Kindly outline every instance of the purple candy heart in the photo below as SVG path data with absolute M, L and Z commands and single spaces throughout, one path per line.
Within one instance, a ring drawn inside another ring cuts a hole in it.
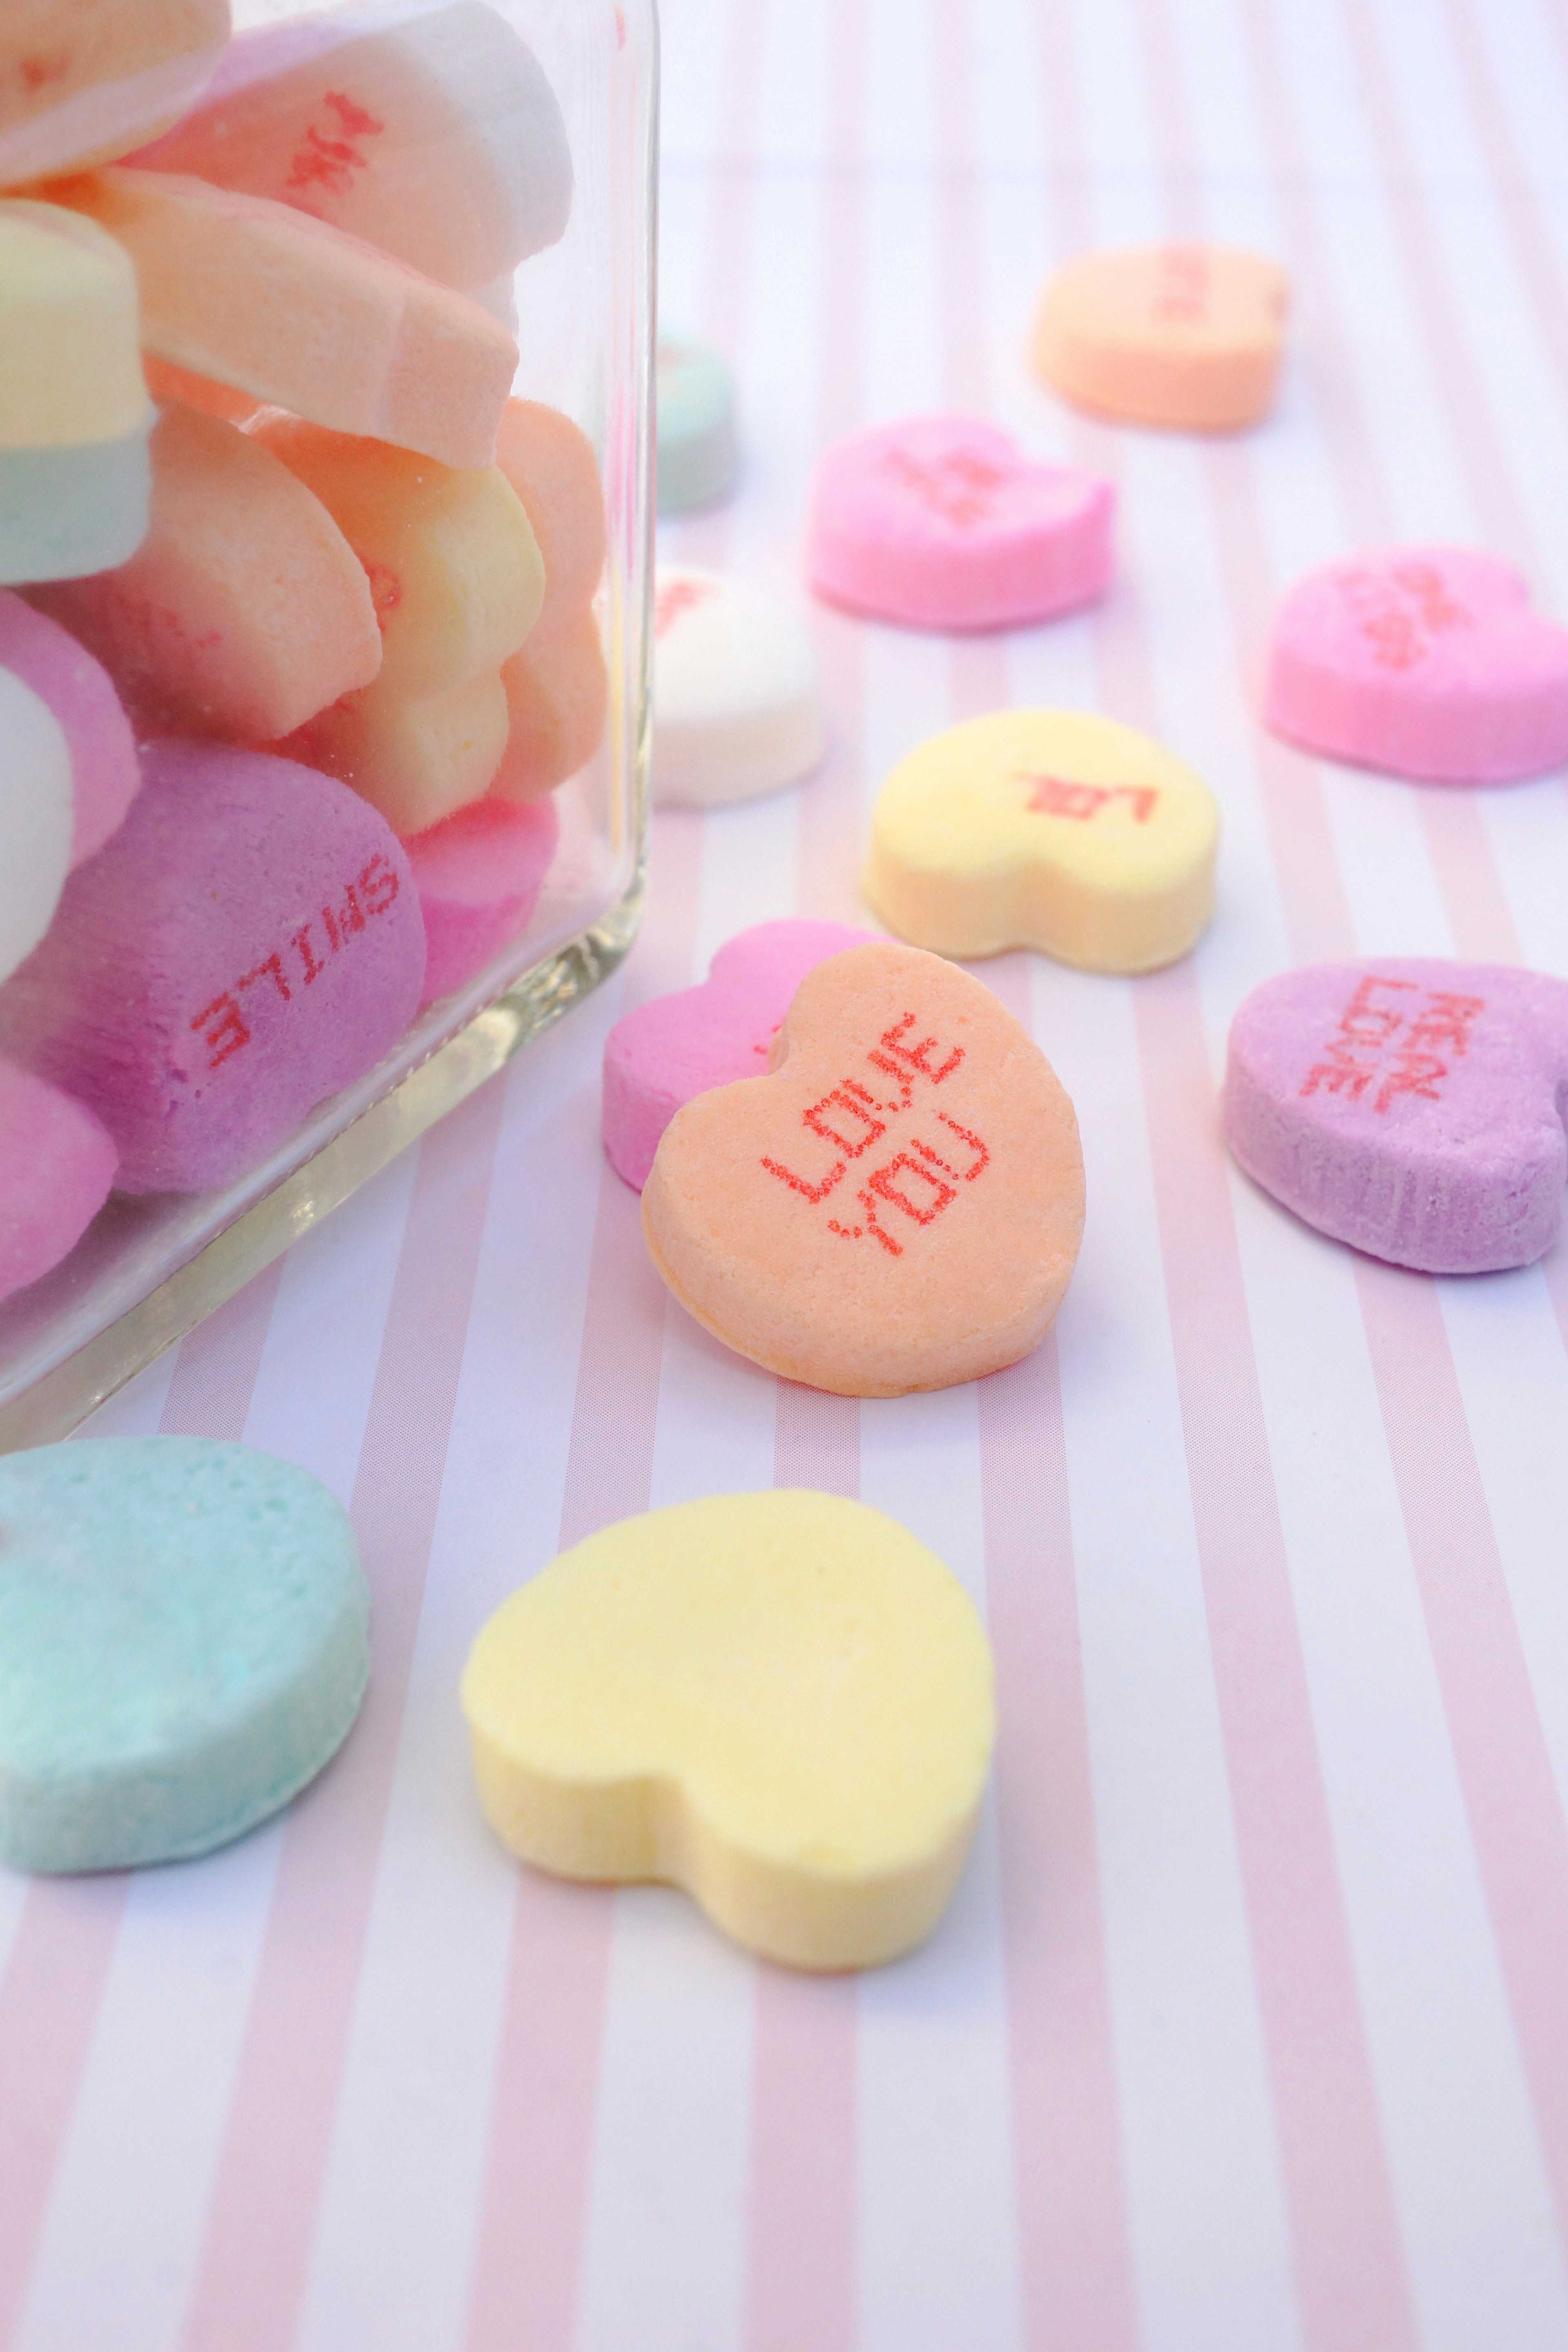
M 1389 958 L 1306 968 L 1266 982 L 1243 1003 L 1231 1029 L 1222 1116 L 1235 1158 L 1267 1191 L 1317 1229 L 1395 1265 L 1438 1273 L 1482 1272 L 1525 1265 L 1541 1256 L 1557 1235 L 1568 1165 L 1568 983 L 1511 967 L 1432 959 Z
M 425 934 L 406 854 L 377 812 L 343 784 L 288 760 L 208 744 L 160 743 L 143 747 L 143 784 L 119 832 L 71 875 L 47 937 L 0 992 L 0 1040 L 14 1057 L 73 1094 L 101 1118 L 121 1154 L 115 1187 L 129 1192 L 201 1191 L 231 1183 L 262 1160 L 317 1104 L 373 1066 L 396 1041 L 418 1007 L 426 959 Z

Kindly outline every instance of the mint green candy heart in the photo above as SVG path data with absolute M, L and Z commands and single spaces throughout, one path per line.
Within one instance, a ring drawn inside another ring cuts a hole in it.
M 369 1596 L 350 1521 L 333 1496 L 308 1473 L 240 1444 L 176 1437 L 59 1444 L 0 1459 L 0 1859 L 25 1871 L 58 1873 L 122 1867 L 195 1855 L 234 1839 L 280 1808 L 321 1770 L 352 1727 L 367 1683 Z

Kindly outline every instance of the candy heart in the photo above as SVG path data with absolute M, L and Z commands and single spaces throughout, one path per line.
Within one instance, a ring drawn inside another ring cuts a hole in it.
M 1044 619 L 1078 608 L 1104 594 L 1112 575 L 1111 485 L 1075 468 L 1038 464 L 1026 457 L 1006 434 L 975 418 L 948 415 L 914 418 L 852 436 L 829 448 L 819 469 L 812 520 L 809 578 L 816 593 L 855 611 L 920 627 L 961 630 L 1005 627 Z
M 882 1397 L 962 1382 L 1016 1361 L 1039 1343 L 1068 1286 L 1082 1233 L 1083 1168 L 1073 1108 L 1039 1048 L 983 984 L 938 957 L 876 941 L 821 962 L 803 981 L 770 1054 L 771 1075 L 721 1087 L 687 1103 L 665 1130 L 643 1193 L 643 1229 L 653 1261 L 679 1301 L 720 1339 L 770 1370 L 837 1393 Z
M 143 342 L 157 357 L 344 434 L 373 436 L 456 467 L 484 467 L 493 460 L 498 425 L 518 362 L 517 346 L 504 328 L 479 306 L 363 243 L 287 205 L 214 187 L 195 177 L 113 166 L 59 185 L 57 196 L 97 220 L 127 249 L 136 266 Z
M 284 1139 L 317 1103 L 369 1069 L 402 1034 L 419 1003 L 425 963 L 424 930 L 405 853 L 373 808 L 335 781 L 279 759 L 209 745 L 163 743 L 143 747 L 143 784 L 116 835 L 71 876 L 46 939 L 0 993 L 0 1046 L 89 1106 L 121 1150 L 120 1190 L 195 1192 L 235 1181 Z
M 130 257 L 100 226 L 58 205 L 13 198 L 0 203 L 0 583 L 24 583 L 68 577 L 121 563 L 132 553 L 147 528 L 150 478 L 147 438 L 154 418 L 140 364 L 138 290 Z M 0 116 L 6 85 L 0 47 Z
M 1038 310 L 1031 356 L 1037 373 L 1065 397 L 1086 409 L 1130 421 L 1198 430 L 1226 430 L 1256 422 L 1271 404 L 1283 348 L 1289 280 L 1275 262 L 1253 252 L 1198 244 L 1174 244 L 1090 254 L 1068 262 L 1048 281 Z
M 655 803 L 663 805 L 710 805 L 756 796 L 801 778 L 816 766 L 823 752 L 823 730 L 816 658 L 805 622 L 794 610 L 747 583 L 692 567 L 662 567 L 658 574 L 655 601 L 653 778 Z
M 57 1088 L 0 1059 L 0 1300 L 37 1280 L 66 1256 L 108 1197 L 118 1161 L 112 1139 L 92 1113 Z
M 8 669 L 0 667 L 0 981 L 4 981 L 37 946 L 54 915 L 69 867 L 73 829 L 73 782 L 70 747 L 60 723 L 42 696 Z
M 733 391 L 729 369 L 718 352 L 694 339 L 660 334 L 656 353 L 657 504 L 659 513 L 679 513 L 720 499 L 731 488 L 737 466 Z
M 201 104 L 137 163 L 279 201 L 365 240 L 444 284 L 467 289 L 496 278 L 563 234 L 572 201 L 572 163 L 562 112 L 537 59 L 498 10 L 477 0 L 447 0 L 416 13 L 373 2 L 248 29 L 232 42 Z
M 1274 730 L 1331 756 L 1409 777 L 1436 782 L 1497 782 L 1541 773 L 1568 761 L 1568 630 L 1530 610 L 1527 584 L 1510 565 L 1480 551 L 1435 546 L 1373 551 L 1310 572 L 1289 591 L 1275 619 L 1266 693 L 1266 719 Z
M 244 741 L 279 736 L 300 725 L 342 694 L 375 677 L 384 656 L 372 589 L 353 549 L 322 504 L 258 440 L 220 417 L 174 405 L 161 413 L 152 439 L 153 481 L 150 528 L 135 553 L 118 568 L 32 591 L 31 595 L 100 659 L 147 732 L 195 730 Z
M 701 1093 L 766 1071 L 771 1046 L 802 980 L 819 961 L 868 940 L 871 935 L 837 923 L 784 919 L 750 928 L 729 941 L 714 956 L 706 982 L 639 1005 L 616 1024 L 606 1038 L 603 1067 L 603 1137 L 606 1157 L 626 1182 L 641 1190 L 664 1130 L 681 1106 Z
M 1436 1273 L 1478 1272 L 1525 1265 L 1542 1255 L 1558 1233 L 1568 1167 L 1568 983 L 1514 968 L 1441 960 L 1389 958 L 1306 968 L 1265 983 L 1244 1002 L 1231 1030 L 1224 1097 L 1225 1135 L 1238 1162 L 1268 1191 L 1317 1229 L 1395 1264 Z
M 174 123 L 200 90 L 218 63 L 230 30 L 230 0 L 5 0 L 0 14 L 0 186 L 58 175 L 120 154 Z
M 711 1496 L 617 1523 L 563 1554 L 497 1611 L 477 1638 L 461 1683 L 481 1803 L 505 1845 L 529 1862 L 574 1879 L 670 1881 L 684 1887 L 728 1935 L 774 1960 L 814 1970 L 866 1968 L 894 1958 L 925 1938 L 946 1906 L 973 1833 L 994 1734 L 990 1653 L 973 1605 L 951 1571 L 896 1522 L 858 1503 L 807 1490 Z
M 95 852 L 120 824 L 140 784 L 140 764 L 131 725 L 107 672 L 66 629 L 9 591 L 0 590 L 0 667 L 21 679 L 48 706 L 66 737 L 71 762 L 73 815 L 70 855 L 73 866 Z
M 1152 739 L 1090 712 L 1011 710 L 966 722 L 928 740 L 892 771 L 875 803 L 864 894 L 890 930 L 942 954 L 972 959 L 1026 945 L 1085 969 L 1133 973 L 1166 964 L 1190 950 L 1212 914 L 1218 816 L 1214 799 L 1195 774 Z
M 349 1520 L 330 1493 L 307 1473 L 238 1444 L 157 1437 L 53 1445 L 0 1459 L 0 1858 L 16 1869 L 55 1873 L 127 1867 L 198 1854 L 237 1837 L 282 1806 L 321 1769 L 351 1728 L 368 1678 L 368 1592 Z
M 559 841 L 560 826 L 553 801 L 517 806 L 486 798 L 471 803 L 405 844 L 426 933 L 426 962 L 422 1003 L 465 985 L 527 927 Z

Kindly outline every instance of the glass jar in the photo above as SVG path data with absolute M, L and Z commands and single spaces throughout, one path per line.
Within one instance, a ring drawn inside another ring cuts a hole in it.
M 225 0 L 141 13 L 138 0 L 100 0 L 100 83 L 40 55 L 0 84 L 26 94 L 0 110 L 0 274 L 40 355 L 37 382 L 0 388 L 0 719 L 1 854 L 7 795 L 29 878 L 20 918 L 0 887 L 0 1448 L 59 1436 L 595 985 L 630 945 L 644 891 L 648 698 L 649 461 L 657 37 L 652 0 L 237 0 L 232 39 Z M 4 48 L 47 32 L 40 0 L 24 0 Z M 64 845 L 48 832 L 62 747 L 68 768 Z

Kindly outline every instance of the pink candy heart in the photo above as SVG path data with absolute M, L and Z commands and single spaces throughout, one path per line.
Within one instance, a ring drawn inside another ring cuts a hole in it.
M 626 1182 L 641 1190 L 665 1129 L 682 1105 L 716 1087 L 766 1074 L 771 1044 L 805 973 L 826 958 L 864 942 L 874 935 L 830 922 L 784 919 L 751 928 L 726 943 L 714 957 L 707 982 L 642 1004 L 616 1023 L 607 1036 L 604 1056 L 603 1134 L 606 1157 Z
M 1543 772 L 1568 760 L 1568 631 L 1530 609 L 1527 585 L 1511 566 L 1482 551 L 1438 546 L 1376 551 L 1315 570 L 1292 587 L 1276 615 L 1265 701 L 1267 723 L 1278 732 L 1333 757 L 1415 779 L 1448 782 L 1501 782 Z
M 1008 436 L 979 419 L 952 415 L 910 419 L 855 436 L 828 449 L 819 470 L 812 526 L 809 580 L 817 594 L 857 612 L 920 627 L 963 630 L 1005 627 L 1052 617 L 1100 597 L 1111 581 L 1111 485 L 1078 469 L 1037 464 L 1024 456 Z
M 1224 1095 L 1224 1132 L 1236 1159 L 1268 1192 L 1316 1228 L 1393 1264 L 1438 1273 L 1480 1272 L 1530 1264 L 1550 1246 L 1559 1229 L 1568 1163 L 1568 982 L 1509 967 L 1432 959 L 1390 959 L 1304 968 L 1265 983 L 1244 1002 L 1232 1026 Z

